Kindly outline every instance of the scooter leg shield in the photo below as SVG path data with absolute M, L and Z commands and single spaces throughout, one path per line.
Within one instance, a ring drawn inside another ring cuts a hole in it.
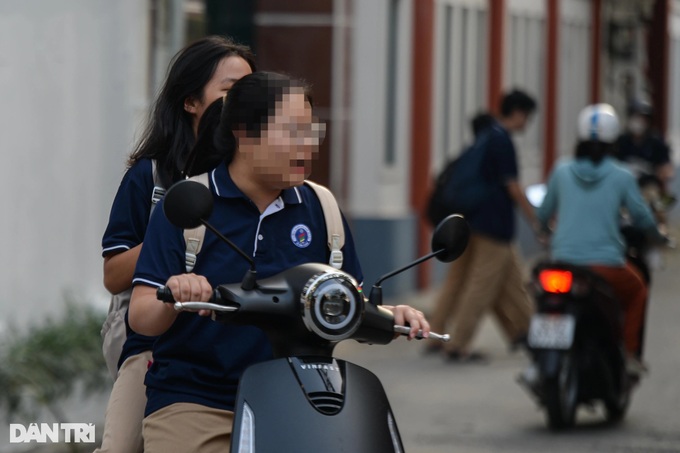
M 384 388 L 376 376 L 366 369 L 344 361 L 323 359 L 315 360 L 294 358 L 288 359 L 283 358 L 261 363 L 250 367 L 242 376 L 237 397 L 231 453 L 275 453 L 301 451 L 332 453 L 376 453 L 404 452 Z

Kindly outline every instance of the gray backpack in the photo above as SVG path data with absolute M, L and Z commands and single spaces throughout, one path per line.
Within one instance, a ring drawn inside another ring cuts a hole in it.
M 124 319 L 129 306 L 132 287 L 122 292 L 112 296 L 107 317 L 100 332 L 103 340 L 102 349 L 107 367 L 114 381 L 116 380 L 118 373 L 118 364 L 127 335 L 126 327 Z M 343 260 L 342 250 L 345 240 L 343 224 L 339 208 L 333 194 L 325 187 L 310 181 L 304 181 L 308 186 L 314 190 L 320 201 L 325 217 L 328 234 L 327 241 L 330 252 L 330 265 L 338 269 L 342 268 Z M 185 260 L 186 272 L 192 272 L 196 262 L 197 256 L 200 251 L 205 233 L 205 227 L 201 225 L 197 228 L 184 230 L 184 236 L 186 245 Z M 160 183 L 156 170 L 156 163 L 154 159 L 152 165 L 154 188 L 152 195 L 151 213 L 165 194 L 165 190 Z M 189 178 L 209 187 L 208 172 Z

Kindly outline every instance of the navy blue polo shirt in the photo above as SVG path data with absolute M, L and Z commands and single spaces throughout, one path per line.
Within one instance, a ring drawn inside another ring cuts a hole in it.
M 254 327 L 223 324 L 193 313 L 182 312 L 168 330 L 160 336 L 154 346 L 154 361 L 146 376 L 147 398 L 146 416 L 176 402 L 190 402 L 220 409 L 233 410 L 238 381 L 245 368 L 254 363 L 271 358 L 271 348 L 263 332 Z M 209 222 L 254 259 L 259 278 L 266 278 L 297 265 L 309 262 L 328 262 L 330 253 L 327 246 L 327 235 L 322 208 L 314 192 L 306 186 L 284 190 L 262 215 L 257 208 L 232 181 L 226 165 L 222 164 L 210 173 L 210 184 L 215 204 Z M 185 272 L 185 244 L 182 230 L 171 225 L 163 214 L 160 208 L 153 213 L 132 283 L 158 287 L 165 284 L 169 277 Z M 205 276 L 213 287 L 222 284 L 240 282 L 250 266 L 245 260 L 210 231 L 206 231 L 204 241 L 193 272 Z M 363 278 L 349 228 L 345 222 L 344 270 L 361 282 Z
M 110 211 L 109 221 L 102 240 L 103 257 L 127 251 L 143 242 L 150 216 L 152 202 L 151 201 L 154 185 L 151 160 L 147 159 L 141 159 L 126 171 L 120 184 Z M 118 365 L 119 366 L 129 357 L 151 349 L 156 338 L 140 335 L 132 331 L 129 327 L 126 313 L 125 318 L 127 333 L 127 337 Z
M 490 137 L 485 150 L 486 154 L 482 166 L 482 175 L 493 188 L 488 198 L 481 204 L 477 210 L 466 217 L 470 226 L 473 231 L 503 242 L 510 242 L 514 238 L 515 230 L 515 223 L 514 204 L 506 187 L 507 183 L 513 180 L 518 180 L 518 170 L 515 147 L 508 132 L 497 123 L 488 129 Z

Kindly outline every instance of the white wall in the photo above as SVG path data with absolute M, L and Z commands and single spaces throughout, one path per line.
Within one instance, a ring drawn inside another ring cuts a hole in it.
M 399 218 L 409 215 L 410 120 L 411 79 L 412 63 L 411 57 L 412 27 L 411 0 L 398 0 L 396 83 L 395 111 L 387 112 L 388 105 L 386 83 L 388 75 L 388 24 L 390 0 L 355 0 L 353 4 L 351 32 L 351 92 L 350 107 L 351 112 L 349 172 L 351 176 L 348 212 L 355 218 Z M 393 140 L 395 160 L 392 165 L 385 162 L 387 113 L 396 115 Z
M 520 178 L 525 185 L 542 180 L 542 171 L 544 148 L 544 139 L 543 134 L 545 118 L 546 44 L 547 39 L 545 2 L 533 0 L 509 0 L 507 4 L 506 29 L 506 41 L 504 86 L 506 90 L 515 88 L 525 91 L 537 100 L 538 106 L 537 112 L 533 117 L 524 133 L 515 135 L 514 139 L 521 168 Z
M 576 128 L 578 112 L 589 103 L 590 97 L 591 73 L 591 6 L 589 0 L 563 0 L 560 4 L 560 28 L 558 42 L 559 49 L 558 74 L 557 133 L 557 152 L 559 156 L 573 156 L 576 139 Z
M 148 17 L 147 2 L 136 0 L 33 0 L 0 3 L 0 97 L 3 107 L 0 111 L 0 146 L 4 163 L 0 167 L 0 203 L 3 213 L 0 217 L 0 321 L 0 329 L 10 324 L 22 325 L 56 312 L 62 304 L 62 290 L 71 289 L 88 295 L 105 310 L 108 303 L 102 283 L 101 239 L 108 217 L 108 211 L 124 169 L 124 159 L 132 144 L 134 130 L 146 106 Z
M 435 19 L 434 82 L 433 103 L 434 107 L 432 136 L 433 150 L 431 164 L 433 174 L 437 174 L 446 161 L 458 155 L 464 145 L 471 143 L 472 135 L 470 120 L 487 106 L 488 14 L 488 2 L 484 0 L 440 0 L 436 2 Z
M 669 82 L 668 92 L 669 96 L 668 109 L 668 128 L 666 137 L 672 147 L 673 153 L 672 157 L 676 163 L 680 163 L 680 1 L 674 0 L 671 3 L 671 14 L 669 27 L 670 41 L 669 59 L 670 57 L 668 84 Z

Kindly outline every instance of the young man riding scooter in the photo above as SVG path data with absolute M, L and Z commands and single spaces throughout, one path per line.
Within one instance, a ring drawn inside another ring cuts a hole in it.
M 638 270 L 626 260 L 624 240 L 621 233 L 621 216 L 622 208 L 626 210 L 634 226 L 661 241 L 666 240 L 658 229 L 650 209 L 643 199 L 635 179 L 631 173 L 615 163 L 613 156 L 619 132 L 619 121 L 615 111 L 609 104 L 595 104 L 582 109 L 578 119 L 578 141 L 575 160 L 557 166 L 550 177 L 546 196 L 542 204 L 537 210 L 538 219 L 546 230 L 552 225 L 554 229 L 551 245 L 552 260 L 588 267 L 603 278 L 612 288 L 624 311 L 624 344 L 627 355 L 627 368 L 629 373 L 640 375 L 647 370 L 640 357 L 640 338 L 647 296 L 647 288 Z

